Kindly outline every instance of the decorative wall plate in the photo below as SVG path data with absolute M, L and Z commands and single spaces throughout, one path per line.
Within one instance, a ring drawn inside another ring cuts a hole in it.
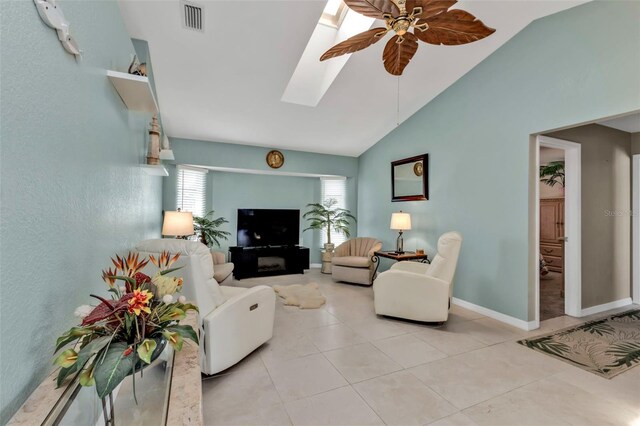
M 266 159 L 266 161 L 269 166 L 270 167 L 276 169 L 281 167 L 284 163 L 284 156 L 280 151 L 276 150 L 272 150 L 267 154 Z

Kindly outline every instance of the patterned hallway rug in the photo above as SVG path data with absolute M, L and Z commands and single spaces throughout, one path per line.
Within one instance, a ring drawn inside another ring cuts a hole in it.
M 605 378 L 609 379 L 635 366 L 640 364 L 640 310 L 632 310 L 622 313 L 613 315 L 599 320 L 591 321 L 581 325 L 567 328 L 548 334 L 529 339 L 520 340 L 518 343 L 537 351 L 554 357 Z
M 309 283 L 305 285 L 299 284 L 290 285 L 286 286 L 282 285 L 274 285 L 273 288 L 276 293 L 283 299 L 285 305 L 293 306 L 297 306 L 301 309 L 314 309 L 319 308 L 326 303 L 326 298 L 321 294 L 318 283 Z

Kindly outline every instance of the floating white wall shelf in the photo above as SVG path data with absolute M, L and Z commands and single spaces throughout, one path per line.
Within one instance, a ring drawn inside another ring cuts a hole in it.
M 148 77 L 134 75 L 116 71 L 108 70 L 107 75 L 113 85 L 128 109 L 138 111 L 148 112 L 154 114 L 158 113 L 158 106 L 151 88 Z
M 151 165 L 143 164 L 141 166 L 145 172 L 146 173 L 153 176 L 165 176 L 163 177 L 169 176 L 169 174 L 167 170 L 164 166 L 160 165 Z

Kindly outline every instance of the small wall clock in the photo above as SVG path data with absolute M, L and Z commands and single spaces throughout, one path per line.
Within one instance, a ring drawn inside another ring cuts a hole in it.
M 418 176 L 422 176 L 423 174 L 423 164 L 421 161 L 415 163 L 413 169 L 415 175 Z
M 270 150 L 266 157 L 266 161 L 269 166 L 270 167 L 276 169 L 281 167 L 284 163 L 284 156 L 280 151 L 276 150 Z

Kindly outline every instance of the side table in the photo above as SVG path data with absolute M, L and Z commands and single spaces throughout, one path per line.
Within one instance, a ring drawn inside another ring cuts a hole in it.
M 372 282 L 375 278 L 380 262 L 380 257 L 391 259 L 395 261 L 418 261 L 422 263 L 430 263 L 427 253 L 420 254 L 410 251 L 406 251 L 402 253 L 398 253 L 394 251 L 377 251 L 373 253 L 371 260 L 376 266 L 374 272 L 372 276 Z
M 332 263 L 331 263 L 334 253 L 333 251 L 329 252 L 323 250 L 322 252 L 321 250 L 321 258 L 322 262 L 321 273 L 327 274 L 331 274 L 332 272 Z

